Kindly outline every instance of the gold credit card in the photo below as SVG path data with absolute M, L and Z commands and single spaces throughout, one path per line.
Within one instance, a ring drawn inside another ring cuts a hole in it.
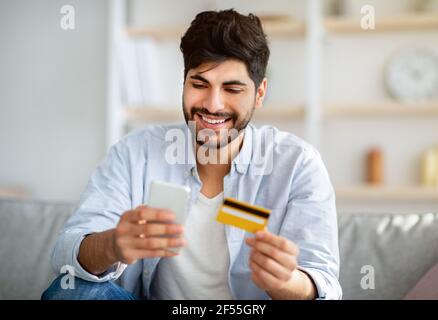
M 266 227 L 268 220 L 271 211 L 262 207 L 255 206 L 241 201 L 236 200 L 232 198 L 225 198 L 223 203 L 219 210 L 218 215 L 216 220 L 219 222 L 237 227 L 253 233 L 262 230 Z

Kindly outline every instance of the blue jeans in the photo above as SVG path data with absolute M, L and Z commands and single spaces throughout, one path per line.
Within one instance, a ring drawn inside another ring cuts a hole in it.
M 44 300 L 140 300 L 140 298 L 110 281 L 101 283 L 91 282 L 78 278 L 74 278 L 74 289 L 63 289 L 61 286 L 61 280 L 64 275 L 59 275 L 45 291 L 42 295 L 41 299 Z

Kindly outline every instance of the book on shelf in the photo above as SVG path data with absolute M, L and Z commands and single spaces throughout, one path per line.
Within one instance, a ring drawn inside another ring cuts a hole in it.
M 120 78 L 121 94 L 121 99 L 123 104 L 135 105 L 140 104 L 142 99 L 139 78 L 138 69 L 136 65 L 135 44 L 133 41 L 127 41 L 120 44 L 120 55 L 119 53 L 120 64 L 119 62 L 120 69 L 118 70 Z
M 153 39 L 145 38 L 136 40 L 127 40 L 122 43 L 120 49 L 120 67 L 119 71 L 120 79 L 122 104 L 133 107 L 162 105 L 166 98 L 163 86 L 160 64 L 160 52 Z

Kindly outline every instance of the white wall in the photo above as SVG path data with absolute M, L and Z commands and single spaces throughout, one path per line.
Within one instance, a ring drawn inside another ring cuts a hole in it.
M 81 1 L 71 0 L 67 1 L 47 0 L 32 1 L 24 0 L 1 0 L 0 5 L 0 141 L 1 152 L 0 161 L 0 185 L 21 185 L 28 188 L 34 198 L 76 201 L 92 171 L 105 154 L 105 129 L 107 9 L 108 5 L 106 0 Z M 76 11 L 76 29 L 72 31 L 65 31 L 60 28 L 60 8 L 66 4 L 73 5 Z

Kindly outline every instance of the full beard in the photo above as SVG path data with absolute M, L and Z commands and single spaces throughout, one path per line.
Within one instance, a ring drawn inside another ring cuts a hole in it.
M 220 149 L 228 145 L 237 139 L 250 122 L 255 109 L 254 106 L 247 114 L 240 117 L 237 113 L 221 113 L 223 112 L 213 113 L 209 112 L 206 108 L 200 107 L 192 107 L 189 113 L 187 110 L 183 101 L 183 112 L 186 123 L 189 127 L 196 138 L 196 142 L 199 146 L 203 146 L 212 149 Z M 226 118 L 226 121 L 232 121 L 234 125 L 230 128 L 222 129 L 218 132 L 208 128 L 197 128 L 197 123 L 195 120 L 195 114 L 201 114 L 206 116 L 221 117 Z

